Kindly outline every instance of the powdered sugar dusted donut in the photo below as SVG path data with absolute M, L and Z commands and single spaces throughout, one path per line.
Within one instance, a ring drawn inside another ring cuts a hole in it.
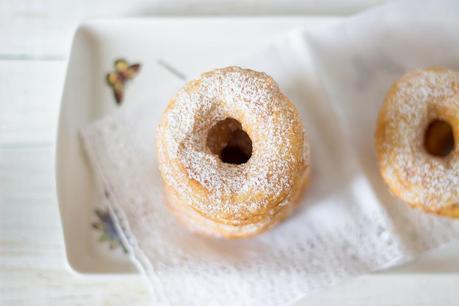
M 376 133 L 376 148 L 381 172 L 392 193 L 411 205 L 432 212 L 453 217 L 459 217 L 459 78 L 458 72 L 441 68 L 432 68 L 423 70 L 418 70 L 408 73 L 392 86 L 380 111 Z
M 285 218 L 295 205 L 298 197 L 306 183 L 309 171 L 309 149 L 304 135 L 302 122 L 296 109 L 286 96 L 282 94 L 273 79 L 266 74 L 237 67 L 228 67 L 203 74 L 199 79 L 188 82 L 168 104 L 158 130 L 157 143 L 160 171 L 166 187 L 166 194 L 169 205 L 182 221 L 197 231 L 217 236 L 234 237 L 246 237 L 264 231 Z

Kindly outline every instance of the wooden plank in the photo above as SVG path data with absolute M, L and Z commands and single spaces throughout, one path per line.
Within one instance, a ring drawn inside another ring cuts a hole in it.
M 6 216 L 0 223 L 0 265 L 10 268 L 19 268 L 36 267 L 56 269 L 62 266 L 62 261 L 64 257 L 64 247 L 57 203 L 55 194 L 53 146 L 48 145 L 34 147 L 4 148 L 0 149 L 0 216 Z
M 13 306 L 16 305 L 20 306 L 30 305 L 39 306 L 60 305 L 64 306 L 77 305 L 106 305 L 123 306 L 128 305 L 141 306 L 152 305 L 151 297 L 142 277 L 137 275 L 120 277 L 104 278 L 76 277 L 64 270 L 54 270 L 35 268 L 30 268 L 24 269 L 0 267 L 0 304 Z
M 0 146 L 11 145 L 26 145 L 45 143 L 49 144 L 55 142 L 59 106 L 62 92 L 65 70 L 65 61 L 35 61 L 11 60 L 9 61 L 0 61 Z
M 353 0 L 349 1 L 333 0 L 316 1 L 312 0 L 303 1 L 295 0 L 278 1 L 274 0 L 197 0 L 193 1 L 185 0 L 152 1 L 140 0 L 131 1 L 117 0 L 104 0 L 94 1 L 90 0 L 70 1 L 43 0 L 37 1 L 17 0 L 17 1 L 0 1 L 0 37 L 3 42 L 0 46 L 0 58 L 7 59 L 22 59 L 26 58 L 41 59 L 63 59 L 69 51 L 72 33 L 78 23 L 83 20 L 95 18 L 145 16 L 184 16 L 203 15 L 207 16 L 218 15 L 242 15 L 246 16 L 259 15 L 338 15 L 354 13 L 383 2 L 383 0 Z
M 405 306 L 458 305 L 457 294 L 459 287 L 459 276 L 451 274 L 419 274 L 415 275 L 372 275 L 360 277 L 349 282 L 339 285 L 332 289 L 324 292 L 320 292 L 307 297 L 292 305 L 299 306 L 317 305 L 324 306 L 349 305 L 358 306 Z

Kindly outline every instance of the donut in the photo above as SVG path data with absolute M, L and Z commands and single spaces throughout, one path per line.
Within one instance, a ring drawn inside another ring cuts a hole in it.
M 265 231 L 286 218 L 298 204 L 300 196 L 308 181 L 309 165 L 309 147 L 301 119 L 293 103 L 282 93 L 274 80 L 264 73 L 238 67 L 226 67 L 202 74 L 200 78 L 187 82 L 169 102 L 162 116 L 157 132 L 156 143 L 160 173 L 164 183 L 165 197 L 168 206 L 181 222 L 194 232 L 217 237 L 238 238 L 250 237 Z
M 380 110 L 376 128 L 376 150 L 380 171 L 385 182 L 393 194 L 413 207 L 421 208 L 425 211 L 455 218 L 459 218 L 459 72 L 442 68 L 428 68 L 407 73 L 391 87 Z

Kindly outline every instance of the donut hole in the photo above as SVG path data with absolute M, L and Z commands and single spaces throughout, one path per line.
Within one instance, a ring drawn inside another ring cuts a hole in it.
M 452 126 L 447 121 L 436 119 L 429 124 L 425 132 L 424 137 L 424 146 L 426 151 L 431 155 L 437 157 L 445 157 L 451 153 L 454 149 L 455 145 L 455 141 Z
M 240 122 L 233 118 L 228 117 L 228 118 L 217 122 L 209 131 L 207 137 L 207 145 L 212 153 L 218 155 L 222 162 L 230 164 L 244 164 L 249 160 L 252 154 L 252 141 L 247 133 L 243 130 Z

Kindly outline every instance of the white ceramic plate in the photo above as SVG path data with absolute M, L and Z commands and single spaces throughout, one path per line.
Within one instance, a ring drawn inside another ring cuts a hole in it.
M 187 78 L 195 76 L 200 72 L 232 63 L 263 47 L 280 35 L 298 26 L 311 27 L 328 24 L 338 19 L 320 17 L 283 18 L 196 18 L 190 19 L 176 18 L 105 20 L 87 22 L 80 26 L 75 35 L 69 61 L 61 108 L 57 146 L 57 187 L 68 261 L 73 270 L 80 273 L 97 274 L 135 272 L 134 267 L 120 246 L 116 247 L 116 241 L 99 241 L 104 229 L 108 229 L 108 237 L 113 234 L 105 215 L 97 216 L 95 211 L 104 209 L 103 198 L 96 189 L 96 183 L 79 137 L 79 129 L 94 120 L 120 107 L 115 101 L 113 93 L 105 79 L 106 74 L 114 70 L 113 63 L 117 58 L 125 58 L 130 64 L 141 63 L 139 76 L 128 82 L 123 103 L 134 101 L 147 93 L 160 96 L 172 96 L 175 88 L 181 86 Z M 459 272 L 459 263 L 455 260 L 459 255 L 459 244 L 454 244 L 427 255 L 417 262 L 396 270 L 408 273 L 421 272 Z M 110 242 L 115 248 L 110 250 Z

